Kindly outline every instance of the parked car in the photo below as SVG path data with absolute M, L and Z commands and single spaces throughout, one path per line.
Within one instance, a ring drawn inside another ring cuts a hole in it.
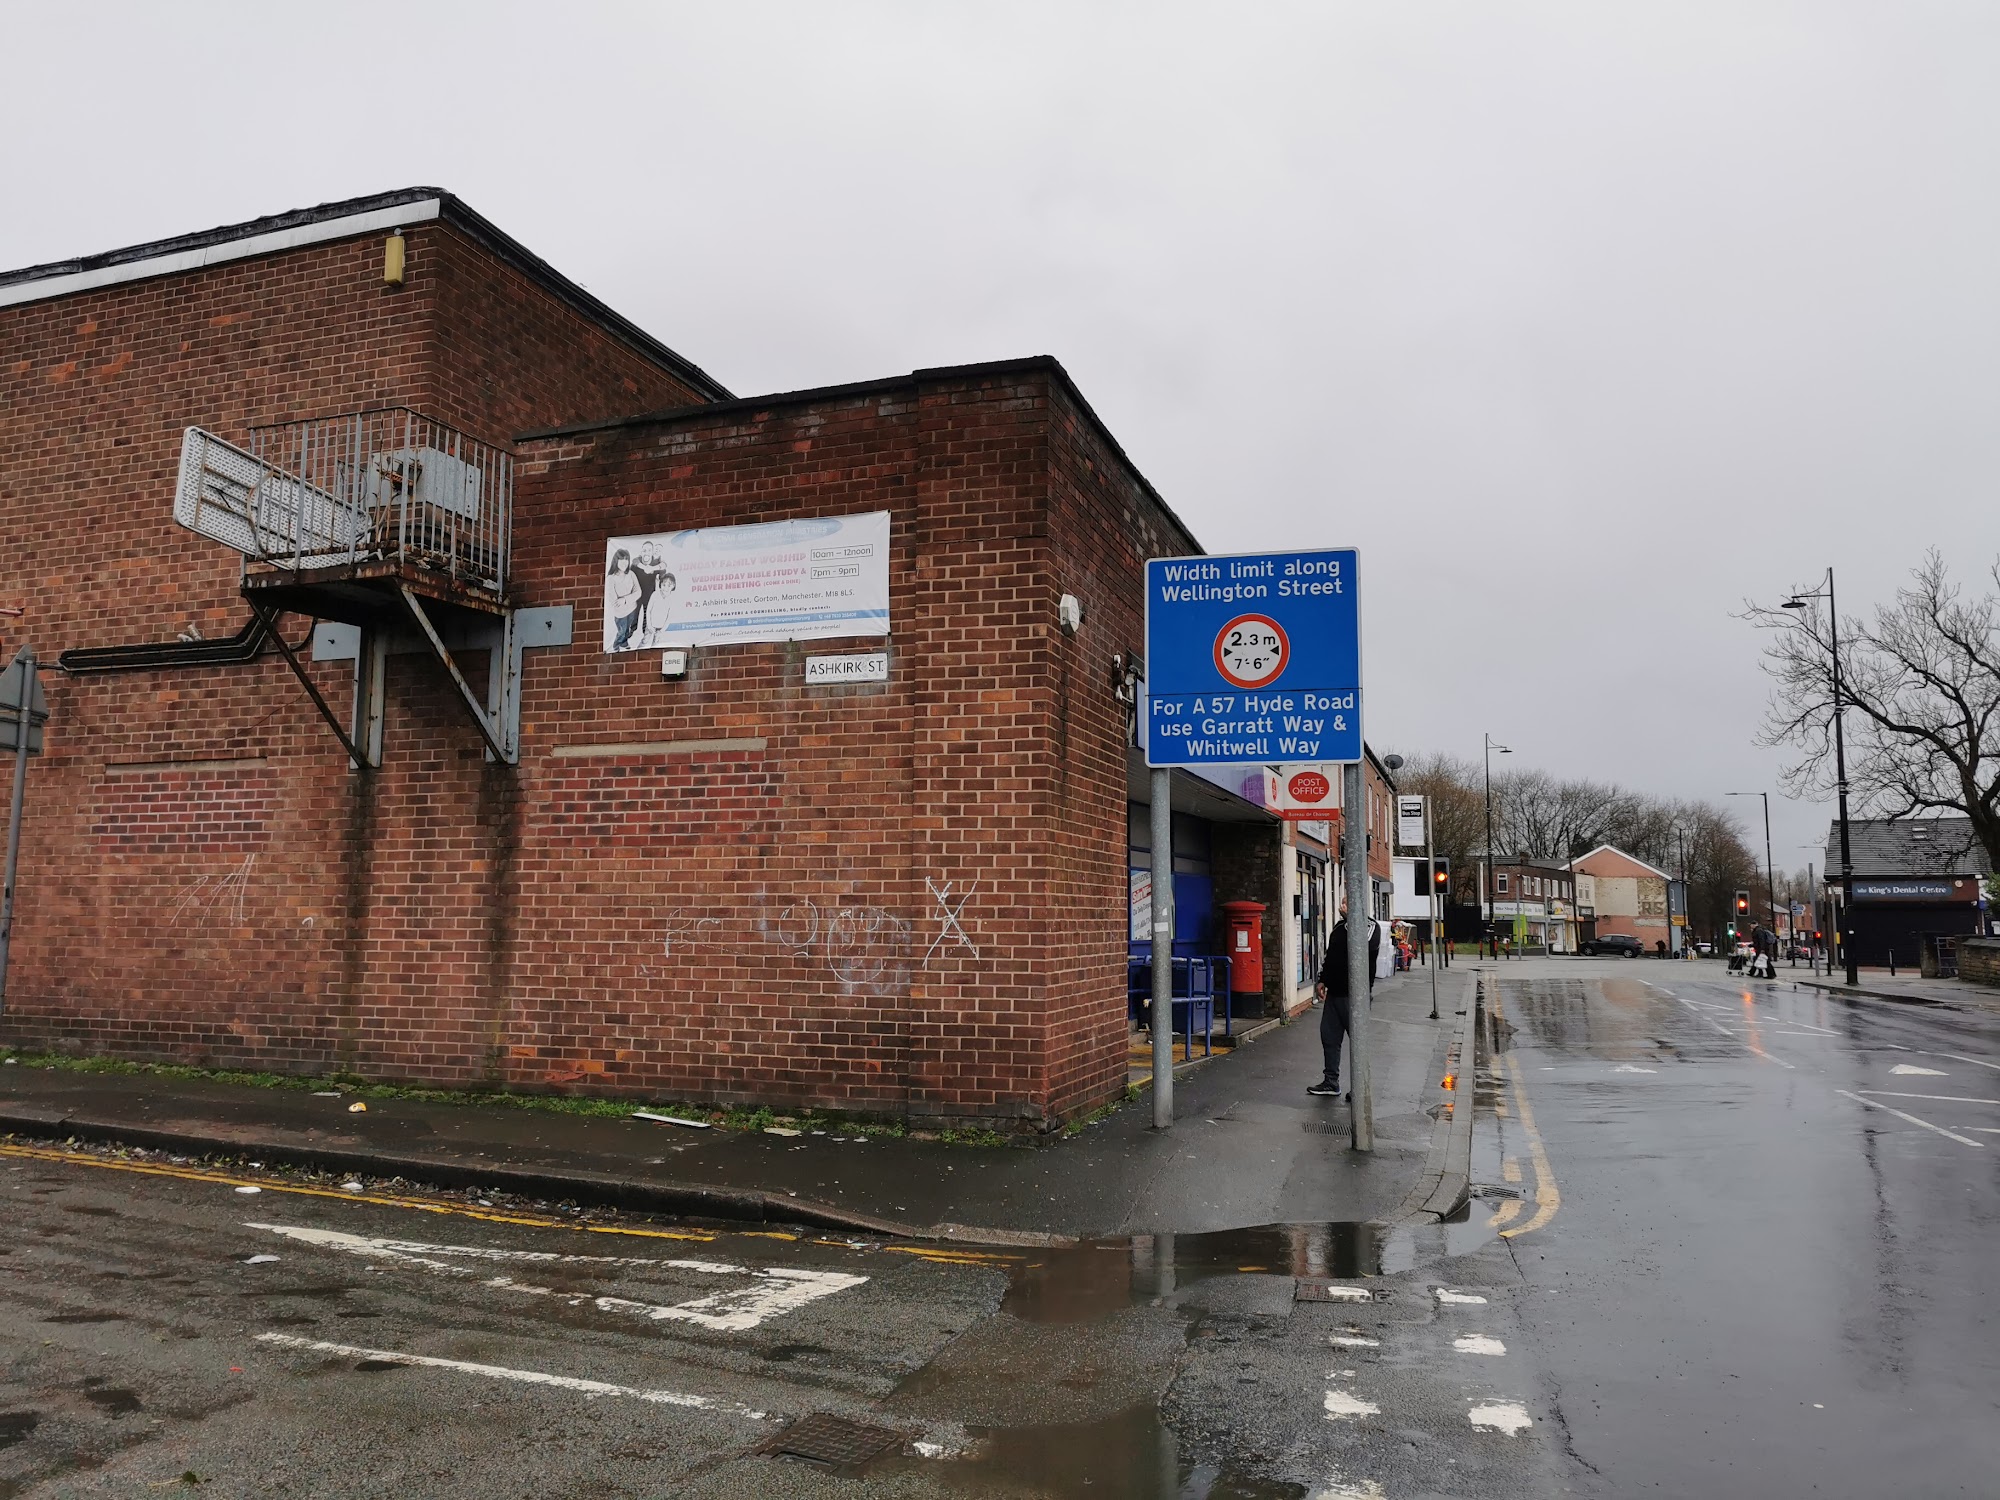
M 1645 949 L 1643 943 L 1637 938 L 1619 934 L 1598 936 L 1581 944 L 1580 953 L 1591 956 L 1613 956 L 1635 958 L 1643 956 Z
M 1714 952 L 1714 945 L 1706 941 L 1702 941 L 1695 944 L 1697 954 L 1702 957 L 1712 956 Z

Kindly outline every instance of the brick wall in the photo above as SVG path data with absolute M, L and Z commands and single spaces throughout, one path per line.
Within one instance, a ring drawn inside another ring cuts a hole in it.
M 600 427 L 523 445 L 516 502 L 514 602 L 576 607 L 576 644 L 528 655 L 519 766 L 491 765 L 436 662 L 415 653 L 391 657 L 383 765 L 358 776 L 280 662 L 51 680 L 49 754 L 35 764 L 6 1036 L 12 1041 L 217 1064 L 825 1106 L 911 1118 L 1049 1122 L 1113 1096 L 1124 1082 L 1124 708 L 1111 696 L 1110 655 L 1140 646 L 1140 561 L 1191 547 L 1050 363 L 1043 360 Z M 619 410 L 687 408 L 688 390 L 442 223 L 410 232 L 406 287 L 383 289 L 376 237 L 0 311 L 9 351 L 0 447 L 0 555 L 19 556 L 38 650 L 230 633 L 243 618 L 234 559 L 171 524 L 179 431 L 191 422 L 237 439 L 254 423 L 402 402 L 487 437 Z M 879 509 L 892 513 L 890 682 L 805 689 L 802 644 L 697 650 L 685 680 L 663 681 L 655 656 L 599 651 L 607 536 Z M 350 664 L 310 668 L 330 701 L 346 702 Z M 1082 597 L 1087 621 L 1073 640 L 1056 627 L 1057 598 Z
M 10 984 L 7 1035 L 24 1042 L 285 1069 L 341 1065 L 438 1079 L 490 1074 L 505 966 L 494 956 L 506 923 L 493 915 L 517 816 L 507 776 L 485 767 L 474 733 L 443 696 L 437 667 L 417 656 L 392 661 L 390 755 L 379 774 L 357 779 L 281 661 L 269 655 L 249 665 L 69 678 L 47 670 L 48 753 L 33 764 Z M 170 516 L 182 428 L 197 424 L 241 442 L 252 424 L 403 403 L 484 435 L 631 407 L 684 404 L 687 387 L 441 222 L 409 231 L 406 285 L 382 285 L 380 236 L 367 236 L 0 309 L 0 602 L 27 606 L 24 621 L 0 621 L 7 655 L 25 636 L 45 663 L 67 648 L 233 634 L 244 618 L 236 556 L 177 527 Z M 349 676 L 340 665 L 314 669 L 330 698 L 343 702 Z M 439 358 L 466 341 L 500 351 L 485 361 Z M 381 944 L 414 930 L 417 939 L 390 956 Z
M 2000 987 L 2000 939 L 1959 938 L 1956 949 L 1959 977 L 1970 982 L 1988 986 Z

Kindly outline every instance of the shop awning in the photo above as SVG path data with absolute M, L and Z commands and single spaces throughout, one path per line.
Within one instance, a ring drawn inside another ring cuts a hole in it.
M 1222 784 L 1178 767 L 1171 772 L 1171 809 L 1213 822 L 1256 822 L 1275 823 L 1280 821 L 1274 812 Z M 1127 779 L 1128 801 L 1146 805 L 1151 804 L 1150 775 L 1142 749 L 1127 748 Z M 1261 767 L 1233 767 L 1219 774 L 1222 780 L 1261 782 Z

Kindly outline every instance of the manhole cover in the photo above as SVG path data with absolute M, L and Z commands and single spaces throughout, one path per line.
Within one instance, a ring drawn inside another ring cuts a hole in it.
M 862 1464 L 902 1441 L 902 1434 L 890 1429 L 851 1421 L 826 1414 L 812 1414 L 796 1422 L 765 1444 L 760 1452 L 788 1456 L 836 1467 Z
M 1303 1302 L 1366 1302 L 1376 1300 L 1374 1293 L 1365 1287 L 1318 1278 L 1297 1278 L 1295 1285 L 1295 1300 Z

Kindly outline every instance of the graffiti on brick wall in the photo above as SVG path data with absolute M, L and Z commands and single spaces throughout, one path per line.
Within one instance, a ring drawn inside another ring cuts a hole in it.
M 763 941 L 786 950 L 809 962 L 821 965 L 850 992 L 886 996 L 906 991 L 912 974 L 910 922 L 874 905 L 842 905 L 824 910 L 809 897 L 800 897 L 774 913 L 760 912 L 752 926 Z
M 169 915 L 168 926 L 174 926 L 188 919 L 225 919 L 235 925 L 241 926 L 245 919 L 247 898 L 256 869 L 258 855 L 249 854 L 238 864 L 225 871 L 197 874 L 185 884 Z
M 977 880 L 968 886 L 954 907 L 950 900 L 955 882 L 947 881 L 940 886 L 932 877 L 926 876 L 926 886 L 937 906 L 938 930 L 924 956 L 925 963 L 948 941 L 954 942 L 968 952 L 973 960 L 978 960 L 979 951 L 963 927 L 960 918 L 977 887 Z
M 682 960 L 690 959 L 703 939 L 722 927 L 723 920 L 716 916 L 690 914 L 676 909 L 665 914 L 662 920 L 661 951 L 663 966 L 658 969 L 642 964 L 638 971 L 640 977 L 650 979 L 666 977 L 667 967 L 674 963 L 678 946 Z
M 965 923 L 977 881 L 959 890 L 956 883 L 927 877 L 926 885 L 935 909 L 927 921 L 936 923 L 936 932 L 918 932 L 919 924 L 879 906 L 862 903 L 823 907 L 811 897 L 799 897 L 773 910 L 760 897 L 755 915 L 744 919 L 673 909 L 660 918 L 659 963 L 640 966 L 640 978 L 664 978 L 671 966 L 700 962 L 705 950 L 726 949 L 737 932 L 790 953 L 802 961 L 824 969 L 850 993 L 886 998 L 906 992 L 915 974 L 941 955 L 979 957 L 979 950 Z

